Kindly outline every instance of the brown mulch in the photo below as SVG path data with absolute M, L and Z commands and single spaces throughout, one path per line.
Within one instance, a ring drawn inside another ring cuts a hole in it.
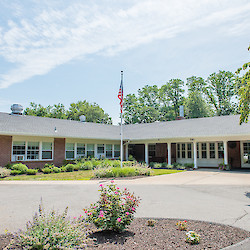
M 196 232 L 202 237 L 199 245 L 190 245 L 185 242 L 186 235 L 186 231 L 179 231 L 176 225 L 177 219 L 155 219 L 156 222 L 154 227 L 147 226 L 148 219 L 144 218 L 135 218 L 131 225 L 123 233 L 118 233 L 107 231 L 100 231 L 93 227 L 91 227 L 92 232 L 89 237 L 93 240 L 93 244 L 88 248 L 91 249 L 144 249 L 142 250 L 150 249 L 220 249 L 237 243 L 249 237 L 250 237 L 250 233 L 241 229 L 229 226 L 207 222 L 188 220 L 188 229 Z M 11 236 L 4 235 L 0 235 L 0 249 L 2 249 L 9 243 Z

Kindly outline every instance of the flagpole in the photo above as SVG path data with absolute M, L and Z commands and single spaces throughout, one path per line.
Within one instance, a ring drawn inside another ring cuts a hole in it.
M 121 158 L 121 167 L 123 167 L 123 132 L 122 128 L 123 116 L 123 111 L 122 113 L 123 105 L 123 98 L 122 96 L 122 100 L 121 113 L 121 133 L 120 131 L 121 137 L 121 144 L 120 148 L 121 150 L 120 149 L 121 156 L 120 154 Z M 123 86 L 123 71 L 121 71 L 121 83 Z M 123 96 L 123 93 L 122 94 Z

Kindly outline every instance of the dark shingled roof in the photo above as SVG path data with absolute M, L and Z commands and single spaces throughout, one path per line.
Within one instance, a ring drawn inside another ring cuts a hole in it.
M 239 125 L 239 115 L 232 115 L 230 116 L 226 116 L 192 119 L 187 119 L 175 121 L 149 123 L 147 124 L 142 124 L 124 125 L 123 127 L 124 139 L 136 140 L 165 139 L 184 138 L 189 137 L 194 138 L 205 137 L 228 136 L 242 136 L 246 135 L 250 136 L 250 123 Z M 55 137 L 93 139 L 114 140 L 120 140 L 120 127 L 115 125 L 99 124 L 95 123 L 83 122 L 50 118 L 20 115 L 12 115 L 0 112 L 0 134 L 5 135 L 15 135 L 38 136 Z

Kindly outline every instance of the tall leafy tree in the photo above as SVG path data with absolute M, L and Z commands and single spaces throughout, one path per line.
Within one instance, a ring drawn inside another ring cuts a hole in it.
M 183 104 L 184 98 L 184 91 L 183 86 L 184 88 L 184 83 L 182 80 L 178 79 L 171 79 L 171 80 L 161 87 L 160 91 L 161 95 L 161 100 L 164 106 L 167 107 L 172 107 L 175 116 L 176 118 L 179 114 L 179 106 Z
M 187 118 L 194 118 L 207 117 L 211 116 L 212 112 L 211 108 L 208 104 L 205 99 L 204 90 L 206 88 L 206 84 L 203 78 L 194 76 L 187 78 L 187 82 L 188 96 L 185 100 L 184 104 L 185 108 L 185 114 Z
M 24 114 L 26 115 L 35 116 L 46 117 L 50 117 L 51 113 L 51 109 L 52 107 L 50 106 L 44 107 L 40 104 L 37 104 L 33 102 L 31 102 L 29 107 L 24 110 Z
M 248 118 L 250 113 L 250 62 L 246 63 L 245 63 L 242 68 L 239 68 L 236 72 L 239 76 L 240 72 L 245 71 L 245 74 L 242 75 L 244 76 L 238 77 L 238 82 L 240 86 L 239 91 L 239 104 L 240 120 L 240 124 L 242 124 L 244 122 L 248 122 Z M 250 50 L 250 45 L 248 48 L 249 52 Z
M 236 75 L 229 71 L 219 71 L 218 73 L 214 73 L 209 76 L 206 81 L 206 86 L 204 90 L 209 102 L 212 106 L 215 111 L 215 114 L 219 116 L 221 115 L 225 115 L 234 114 L 237 112 L 238 108 L 237 97 L 238 97 L 237 92 Z
M 112 120 L 107 113 L 104 112 L 104 111 L 98 104 L 94 103 L 93 104 L 88 102 L 85 100 L 83 101 L 79 101 L 76 103 L 71 103 L 68 111 L 67 112 L 67 118 L 70 119 L 75 120 L 79 120 L 81 115 L 85 115 L 86 119 L 87 122 L 102 123 L 108 124 L 112 124 Z

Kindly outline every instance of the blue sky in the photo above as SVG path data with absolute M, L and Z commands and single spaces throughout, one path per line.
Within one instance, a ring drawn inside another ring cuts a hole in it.
M 184 80 L 192 75 L 201 76 L 205 78 L 210 74 L 222 70 L 234 71 L 244 63 L 250 61 L 250 55 L 247 49 L 250 42 L 250 0 L 178 0 L 102 0 L 68 1 L 46 0 L 42 1 L 34 0 L 0 0 L 0 111 L 9 112 L 11 103 L 20 103 L 26 108 L 31 101 L 45 105 L 63 103 L 67 108 L 70 103 L 85 99 L 90 102 L 97 102 L 113 119 L 114 123 L 119 122 L 119 102 L 117 95 L 120 82 L 120 71 L 124 70 L 124 94 L 136 93 L 138 89 L 148 84 L 155 84 L 160 86 L 172 78 L 179 78 Z

